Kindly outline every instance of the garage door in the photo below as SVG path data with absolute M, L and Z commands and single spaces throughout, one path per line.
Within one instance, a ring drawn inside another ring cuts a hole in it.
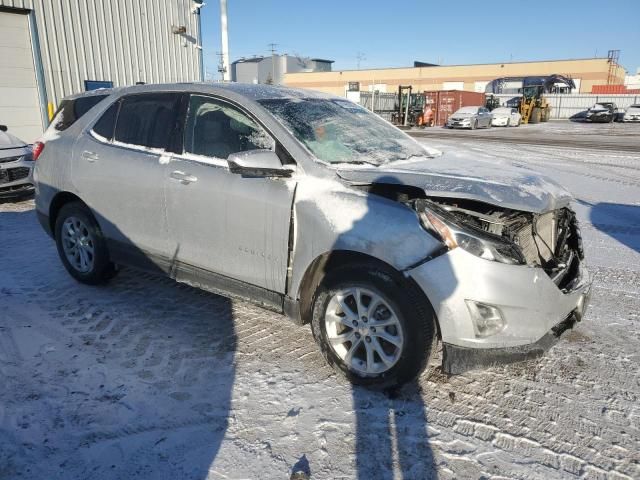
M 36 78 L 31 46 L 28 15 L 19 13 L 11 13 L 4 11 L 0 11 L 0 123 L 9 126 L 9 132 L 27 142 L 31 143 L 42 133 L 43 129 Z

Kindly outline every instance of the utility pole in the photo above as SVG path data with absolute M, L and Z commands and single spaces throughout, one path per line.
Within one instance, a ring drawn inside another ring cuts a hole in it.
M 229 59 L 228 36 L 227 9 L 227 0 L 220 0 L 220 11 L 221 33 L 222 52 L 221 55 L 221 66 L 219 69 L 222 76 L 222 81 L 229 81 Z
M 272 74 L 271 76 L 272 80 L 272 84 L 277 84 L 275 77 L 275 55 L 277 44 L 275 43 L 269 43 L 268 45 L 271 52 L 272 58 Z
M 357 68 L 359 71 L 360 67 L 361 61 L 366 60 L 366 57 L 364 53 L 359 51 L 358 51 L 356 56 L 357 62 Z
M 226 72 L 224 64 L 224 56 L 222 52 L 217 52 L 216 54 L 218 57 L 218 72 L 220 73 L 221 77 L 221 81 L 224 82 L 225 80 L 225 72 Z

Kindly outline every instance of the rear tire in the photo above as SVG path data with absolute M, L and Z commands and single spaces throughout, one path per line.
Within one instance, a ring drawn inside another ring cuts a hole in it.
M 531 113 L 530 120 L 529 118 L 529 123 L 534 124 L 540 123 L 542 113 L 540 108 L 536 107 L 534 107 Z
M 326 361 L 339 373 L 355 384 L 381 388 L 397 387 L 416 378 L 426 367 L 437 342 L 435 313 L 423 293 L 414 285 L 409 283 L 394 270 L 372 263 L 362 263 L 338 268 L 332 271 L 323 279 L 314 296 L 312 323 L 312 332 Z
M 541 117 L 540 121 L 543 122 L 548 122 L 548 121 L 550 117 L 550 110 L 551 109 L 547 108 L 541 111 Z
M 57 216 L 54 231 L 58 253 L 63 264 L 71 276 L 80 282 L 90 285 L 98 285 L 106 282 L 117 273 L 115 266 L 110 260 L 106 242 L 99 226 L 89 209 L 81 202 L 72 202 L 63 206 Z

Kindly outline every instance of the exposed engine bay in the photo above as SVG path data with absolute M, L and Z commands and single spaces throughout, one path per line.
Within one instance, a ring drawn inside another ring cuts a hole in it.
M 465 227 L 492 235 L 517 247 L 527 265 L 541 267 L 562 290 L 570 290 L 578 279 L 579 265 L 584 256 L 581 237 L 575 214 L 570 208 L 564 208 L 540 214 L 506 209 L 478 201 L 459 199 L 426 197 L 423 191 L 417 188 L 399 185 L 375 184 L 364 187 L 370 192 L 404 203 L 419 212 L 424 209 L 434 208 L 446 212 Z
M 501 209 L 476 202 L 462 201 L 446 202 L 438 199 L 437 204 L 456 217 L 465 224 L 509 240 L 519 247 L 528 265 L 541 266 L 561 288 L 564 286 L 562 280 L 572 276 L 570 270 L 577 267 L 577 260 L 583 259 L 582 243 L 574 212 L 569 208 L 538 214 Z

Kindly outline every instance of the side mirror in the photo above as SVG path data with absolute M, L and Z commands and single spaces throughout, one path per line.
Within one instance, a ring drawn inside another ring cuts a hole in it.
M 0 125 L 0 131 L 5 132 L 9 129 L 8 128 L 6 125 Z
M 241 152 L 230 154 L 227 160 L 230 171 L 246 177 L 290 177 L 292 173 L 292 169 L 284 167 L 276 153 L 270 150 L 251 150 L 249 151 Z

